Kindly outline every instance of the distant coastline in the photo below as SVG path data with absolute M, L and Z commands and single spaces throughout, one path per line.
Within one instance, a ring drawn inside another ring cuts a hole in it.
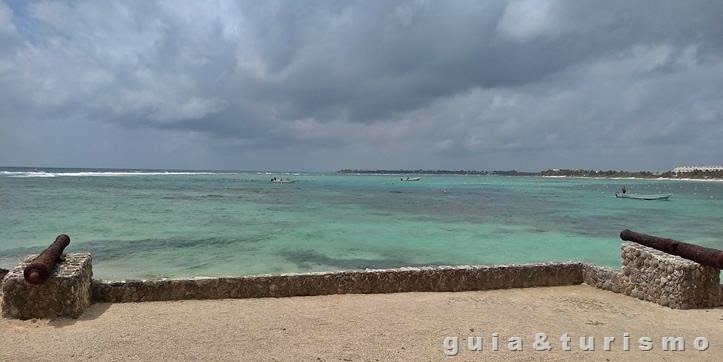
M 698 170 L 689 172 L 681 172 L 677 173 L 672 171 L 659 172 L 643 171 L 594 170 L 551 169 L 542 171 L 533 172 L 510 170 L 425 170 L 421 169 L 413 170 L 406 169 L 392 170 L 383 169 L 375 170 L 353 169 L 343 169 L 336 172 L 341 174 L 402 175 L 414 174 L 417 175 L 474 175 L 521 176 L 564 177 L 597 178 L 622 179 L 660 179 L 683 180 L 723 180 L 723 171 L 702 171 Z

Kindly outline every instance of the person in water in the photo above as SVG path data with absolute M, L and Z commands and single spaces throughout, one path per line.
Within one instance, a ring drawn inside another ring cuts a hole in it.
M 622 193 L 625 194 L 626 194 L 627 190 L 626 186 L 624 184 L 622 187 Z

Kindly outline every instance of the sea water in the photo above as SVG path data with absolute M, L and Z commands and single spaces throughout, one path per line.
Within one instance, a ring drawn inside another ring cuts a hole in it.
M 466 265 L 539 262 L 572 260 L 619 267 L 620 230 L 628 229 L 723 249 L 723 182 L 615 179 L 425 175 L 417 182 L 400 182 L 400 175 L 355 175 L 331 173 L 152 171 L 116 170 L 4 168 L 0 170 L 0 267 L 10 268 L 23 256 L 43 250 L 60 232 L 70 235 L 72 241 L 66 252 L 92 252 L 95 278 L 113 279 L 240 275 L 433 265 Z M 673 193 L 671 201 L 645 201 L 614 198 L 614 194 L 624 183 L 632 193 Z M 291 178 L 297 182 L 289 184 L 270 183 L 272 177 Z

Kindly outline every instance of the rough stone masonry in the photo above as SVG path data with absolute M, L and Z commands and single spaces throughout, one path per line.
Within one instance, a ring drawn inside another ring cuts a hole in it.
M 516 265 L 433 267 L 298 274 L 266 275 L 237 277 L 111 281 L 92 281 L 91 254 L 67 254 L 65 260 L 57 265 L 48 281 L 36 286 L 26 283 L 23 277 L 23 269 L 35 256 L 29 256 L 7 275 L 3 281 L 2 316 L 21 319 L 63 316 L 78 318 L 92 302 L 131 302 L 195 299 L 279 297 L 355 293 L 390 293 L 415 291 L 442 292 L 580 284 L 584 282 L 592 286 L 678 309 L 719 307 L 723 298 L 723 288 L 720 284 L 719 270 L 635 243 L 623 243 L 621 247 L 622 269 L 618 270 L 575 262 Z
M 66 254 L 64 260 L 56 265 L 49 278 L 45 283 L 38 285 L 32 285 L 26 282 L 23 275 L 24 269 L 37 255 L 29 256 L 11 271 L 2 282 L 3 297 L 2 302 L 2 317 L 19 319 L 65 317 L 78 318 L 91 303 L 91 290 L 92 274 L 91 257 L 89 253 L 79 253 L 75 254 Z
M 624 243 L 621 248 L 622 268 L 622 274 L 620 290 L 625 294 L 640 299 L 677 309 L 706 308 L 716 307 L 721 305 L 720 271 L 715 268 L 699 264 L 695 262 L 635 243 Z

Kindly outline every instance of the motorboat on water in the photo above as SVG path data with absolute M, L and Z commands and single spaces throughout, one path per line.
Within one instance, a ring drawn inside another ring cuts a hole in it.
M 286 184 L 293 183 L 296 181 L 289 178 L 281 178 L 273 177 L 271 180 L 272 183 Z
M 413 177 L 411 178 L 407 176 L 406 178 L 402 178 L 399 180 L 403 182 L 408 181 L 420 181 L 421 179 L 421 177 Z
M 668 200 L 673 194 L 652 194 L 648 195 L 640 194 L 634 194 L 618 192 L 614 195 L 618 198 L 623 198 L 641 200 Z

